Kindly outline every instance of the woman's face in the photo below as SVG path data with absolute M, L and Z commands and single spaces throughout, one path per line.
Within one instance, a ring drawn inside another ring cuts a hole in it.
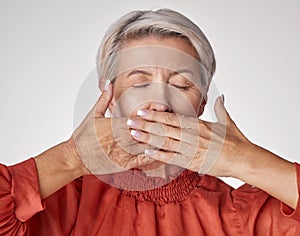
M 182 38 L 165 38 L 147 37 L 147 38 L 136 40 L 131 40 L 125 43 L 122 48 L 123 53 L 118 64 L 119 72 L 114 84 L 114 96 L 110 108 L 115 117 L 126 117 L 135 116 L 138 109 L 147 109 L 165 112 L 171 112 L 184 115 L 197 117 L 201 115 L 206 103 L 202 96 L 203 92 L 201 88 L 198 70 L 197 54 L 195 50 L 188 41 Z

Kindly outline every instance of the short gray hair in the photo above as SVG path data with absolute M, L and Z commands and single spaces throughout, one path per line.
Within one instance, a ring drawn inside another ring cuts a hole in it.
M 187 39 L 197 52 L 199 62 L 202 64 L 206 71 L 206 84 L 209 84 L 214 74 L 216 67 L 215 57 L 211 46 L 207 38 L 198 26 L 185 16 L 175 11 L 168 9 L 160 9 L 155 11 L 151 10 L 141 11 L 133 11 L 121 17 L 108 29 L 98 50 L 96 58 L 97 68 L 98 74 L 113 82 L 116 76 L 113 71 L 115 71 L 114 62 L 115 57 L 126 40 L 144 38 L 150 36 L 154 36 L 164 38 L 178 37 Z

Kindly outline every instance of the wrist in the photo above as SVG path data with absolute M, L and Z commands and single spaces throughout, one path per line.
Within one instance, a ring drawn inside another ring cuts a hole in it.
M 249 184 L 255 185 L 258 179 L 262 178 L 266 178 L 266 173 L 273 169 L 274 165 L 280 164 L 283 160 L 267 150 L 255 144 L 251 143 L 245 150 L 241 156 L 241 161 L 238 166 L 233 172 L 233 177 L 241 180 Z
M 76 179 L 88 173 L 81 160 L 77 151 L 76 146 L 72 138 L 67 141 L 61 143 L 49 149 L 35 157 L 41 197 L 43 199 L 49 196 L 67 184 Z
M 245 182 L 246 182 L 246 178 L 247 178 L 252 175 L 255 175 L 255 173 L 259 168 L 259 167 L 262 163 L 260 153 L 263 152 L 263 148 L 260 147 L 252 143 L 250 143 L 244 148 L 242 150 L 237 159 L 238 163 L 235 164 L 231 170 L 231 177 L 233 177 L 241 180 Z
M 235 177 L 251 185 L 263 190 L 272 196 L 276 198 L 294 209 L 296 209 L 298 198 L 297 176 L 295 167 L 294 163 L 288 161 L 267 150 L 263 148 L 253 144 L 250 150 L 246 153 L 244 157 L 244 162 L 234 173 Z
M 85 175 L 90 174 L 90 172 L 86 167 L 83 162 L 77 149 L 76 144 L 74 140 L 73 135 L 70 139 L 62 143 L 63 152 L 65 165 L 67 165 L 71 171 L 72 171 L 78 175 L 78 177 Z

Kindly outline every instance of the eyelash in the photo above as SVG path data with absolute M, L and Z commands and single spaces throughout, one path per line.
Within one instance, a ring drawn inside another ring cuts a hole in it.
M 149 86 L 151 84 L 149 83 L 145 83 L 141 84 L 138 84 L 133 86 L 133 88 L 145 88 Z M 188 90 L 189 88 L 189 86 L 184 86 L 172 85 L 171 83 L 172 86 L 181 90 Z
M 137 84 L 132 87 L 134 88 L 145 88 L 149 86 L 151 84 L 147 83 L 140 83 L 142 84 Z
M 189 86 L 183 86 L 171 85 L 179 89 L 184 90 L 188 90 L 189 88 Z

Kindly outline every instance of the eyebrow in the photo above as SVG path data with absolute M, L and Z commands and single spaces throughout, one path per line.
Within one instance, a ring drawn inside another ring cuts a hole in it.
M 130 72 L 127 76 L 127 78 L 133 75 L 138 74 L 148 75 L 152 75 L 153 74 L 147 71 L 141 70 L 134 70 Z
M 175 71 L 171 74 L 172 76 L 177 74 L 188 73 L 194 75 L 194 74 L 191 70 L 187 69 L 180 69 L 176 71 Z
M 133 75 L 138 74 L 148 75 L 152 75 L 152 73 L 147 71 L 141 70 L 134 70 L 130 72 L 127 76 L 127 78 Z M 175 71 L 170 75 L 172 76 L 177 74 L 188 73 L 189 73 L 193 75 L 195 74 L 190 70 L 188 69 L 181 69 L 176 71 Z

